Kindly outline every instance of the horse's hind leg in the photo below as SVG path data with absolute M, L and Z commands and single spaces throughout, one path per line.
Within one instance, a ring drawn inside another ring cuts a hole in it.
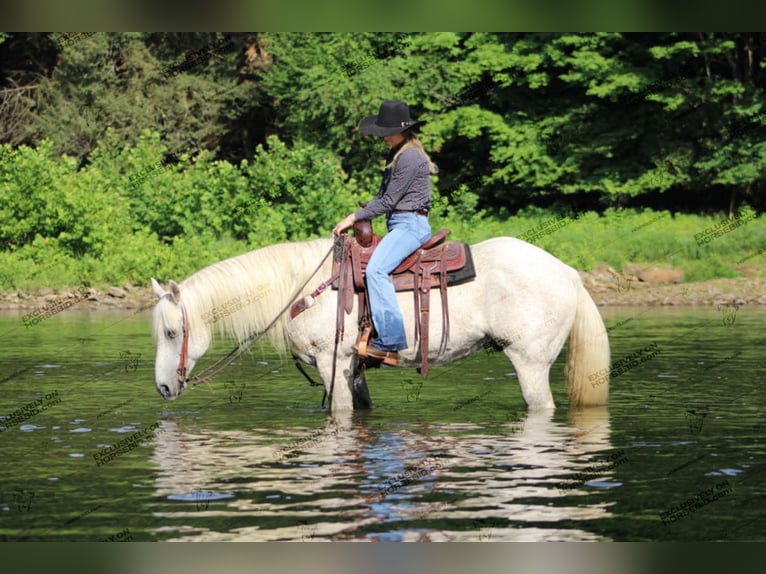
M 555 407 L 549 383 L 549 373 L 552 362 L 542 362 L 538 360 L 532 360 L 518 351 L 514 351 L 511 347 L 506 347 L 503 351 L 507 358 L 512 362 L 517 374 L 523 398 L 530 410 L 554 409 Z

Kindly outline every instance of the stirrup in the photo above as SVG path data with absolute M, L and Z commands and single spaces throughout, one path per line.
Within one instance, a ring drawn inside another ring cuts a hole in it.
M 363 358 L 367 357 L 367 349 L 371 335 L 373 325 L 369 324 L 364 326 L 359 336 L 359 338 L 355 347 L 359 356 Z

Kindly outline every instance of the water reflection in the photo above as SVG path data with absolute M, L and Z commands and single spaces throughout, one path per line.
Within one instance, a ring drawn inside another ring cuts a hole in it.
M 320 428 L 276 431 L 266 428 L 241 431 L 185 430 L 175 419 L 164 420 L 151 459 L 158 471 L 155 483 L 156 495 L 167 502 L 157 514 L 162 520 L 156 534 L 178 540 L 426 540 L 476 541 L 481 540 L 591 540 L 599 537 L 579 528 L 550 528 L 550 523 L 604 518 L 610 514 L 604 502 L 581 503 L 578 496 L 594 488 L 571 480 L 613 451 L 607 408 L 586 408 L 570 411 L 568 425 L 554 422 L 552 412 L 532 412 L 518 421 L 487 424 L 431 423 L 400 425 L 380 424 L 369 412 L 328 417 Z M 212 501 L 203 508 L 193 502 L 197 493 L 207 492 Z M 200 515 L 219 518 L 204 528 L 193 527 Z M 606 484 L 614 479 L 608 470 L 597 478 Z M 215 500 L 216 494 L 234 492 L 234 499 Z M 560 486 L 566 478 L 575 487 L 562 491 Z M 566 495 L 572 503 L 550 502 Z

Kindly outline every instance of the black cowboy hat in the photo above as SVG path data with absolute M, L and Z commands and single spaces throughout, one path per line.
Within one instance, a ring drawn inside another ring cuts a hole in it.
M 364 133 L 379 136 L 387 136 L 397 134 L 409 129 L 425 124 L 425 121 L 416 121 L 412 120 L 407 104 L 401 101 L 393 100 L 388 100 L 381 103 L 378 115 L 374 115 L 364 118 L 360 124 L 360 130 Z

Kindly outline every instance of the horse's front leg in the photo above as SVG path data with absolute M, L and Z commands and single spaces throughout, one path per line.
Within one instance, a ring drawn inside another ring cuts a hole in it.
M 357 410 L 369 409 L 372 407 L 372 403 L 365 376 L 365 370 L 358 356 L 355 353 L 352 358 L 352 363 L 354 367 L 352 385 L 353 408 Z
M 325 387 L 327 394 L 332 397 L 329 408 L 334 412 L 356 409 L 367 409 L 371 407 L 371 400 L 363 370 L 360 365 L 358 357 L 355 352 L 345 353 L 339 349 L 335 363 L 334 382 L 333 381 L 333 355 L 332 351 L 322 353 L 316 357 L 316 366 Z

